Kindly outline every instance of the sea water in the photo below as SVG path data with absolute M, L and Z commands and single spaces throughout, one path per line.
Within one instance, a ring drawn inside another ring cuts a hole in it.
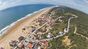
M 19 19 L 23 17 L 28 14 L 33 13 L 31 12 L 37 11 L 43 8 L 48 7 L 53 5 L 40 4 L 34 4 L 32 5 L 26 5 L 13 7 L 0 11 L 0 30 L 1 30 L 7 26 Z M 7 28 L 8 28 L 9 27 L 7 27 Z M 6 29 L 4 29 L 4 30 L 5 30 Z

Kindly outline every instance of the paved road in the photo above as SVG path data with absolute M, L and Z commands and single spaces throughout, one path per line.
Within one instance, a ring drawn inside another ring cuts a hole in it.
M 48 40 L 47 41 L 55 39 L 62 36 L 66 34 L 66 32 L 65 32 L 62 34 L 58 35 L 55 37 L 47 39 L 43 39 L 39 41 L 43 41 L 46 40 L 44 41 Z M 70 25 L 70 21 L 74 18 L 78 18 L 76 17 L 71 17 L 68 19 L 68 24 L 67 29 L 69 32 Z M 59 17 L 55 20 L 55 21 L 59 19 Z
M 48 39 L 44 39 L 38 40 L 31 39 L 31 41 L 35 42 L 46 41 L 46 40 L 49 41 L 57 38 L 62 36 L 66 34 L 66 32 L 64 32 L 64 33 L 59 35 L 59 34 L 56 36 Z M 77 18 L 77 16 L 73 16 L 75 17 L 70 17 L 68 20 L 67 30 L 69 31 L 70 25 L 70 23 L 73 18 Z M 33 32 L 29 35 L 32 35 L 33 36 L 37 30 L 38 30 L 43 27 L 43 26 L 47 24 L 47 22 L 45 23 Z M 59 17 L 55 19 L 55 21 L 59 19 Z
M 4 47 L 6 49 L 10 49 L 9 42 L 11 40 L 18 40 L 18 37 L 23 36 L 25 37 L 28 36 L 28 33 L 24 33 L 22 32 L 22 28 L 26 26 L 30 26 L 29 23 L 30 25 L 32 21 L 39 17 L 41 17 L 41 15 L 46 13 L 50 10 L 52 9 L 50 8 L 46 8 L 48 9 L 45 9 L 41 11 L 36 13 L 36 14 L 30 16 L 32 17 L 24 18 L 26 19 L 19 22 L 15 25 L 13 26 L 15 27 L 9 28 L 12 30 L 7 31 L 8 34 L 1 39 L 0 40 L 0 47 Z M 21 24 L 21 22 L 22 22 L 22 23 Z

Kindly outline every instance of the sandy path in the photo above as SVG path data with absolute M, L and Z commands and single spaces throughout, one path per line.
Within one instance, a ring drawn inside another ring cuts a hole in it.
M 22 28 L 29 25 L 33 20 L 39 17 L 43 14 L 49 11 L 51 9 L 49 8 L 43 11 L 38 14 L 33 15 L 32 17 L 28 18 L 27 19 L 22 21 L 23 22 L 18 24 L 20 25 L 17 24 L 13 27 L 15 28 L 13 28 L 7 32 L 8 34 L 3 37 L 0 41 L 0 46 L 4 47 L 6 49 L 10 49 L 8 42 L 11 40 L 17 40 L 19 36 L 27 36 L 27 34 L 26 33 L 22 33 Z

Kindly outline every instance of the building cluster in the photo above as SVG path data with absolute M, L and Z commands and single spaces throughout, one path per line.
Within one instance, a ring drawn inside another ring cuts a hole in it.
M 9 43 L 9 44 L 11 48 L 12 49 L 47 49 L 49 45 L 48 46 L 48 41 L 42 38 L 42 34 L 44 34 L 48 33 L 49 29 L 50 29 L 52 24 L 53 24 L 54 21 L 51 17 L 43 15 L 42 16 L 32 21 L 31 25 L 30 23 L 31 26 L 26 28 L 24 28 L 23 27 L 22 32 L 24 32 L 29 29 L 30 29 L 29 34 L 27 37 L 20 36 L 18 39 L 19 40 L 11 40 Z M 50 32 L 47 36 L 49 39 L 51 34 L 50 35 Z
M 18 39 L 18 41 L 16 40 L 11 40 L 9 43 L 9 44 L 11 48 L 12 49 L 47 49 L 48 47 L 48 41 L 47 40 L 41 41 L 33 41 L 26 38 L 22 36 L 21 35 Z

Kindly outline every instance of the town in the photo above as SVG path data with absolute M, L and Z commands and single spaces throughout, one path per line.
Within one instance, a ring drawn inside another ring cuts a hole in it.
M 55 16 L 56 15 L 55 12 L 50 12 L 50 15 L 49 13 L 47 14 L 42 14 L 41 17 L 37 18 L 38 19 L 33 20 L 31 24 L 28 25 L 30 26 L 27 26 L 23 28 L 22 27 L 22 32 L 25 33 L 27 33 L 29 35 L 25 37 L 23 36 L 21 36 L 17 39 L 19 40 L 12 40 L 8 43 L 11 48 L 12 49 L 49 49 L 51 46 L 49 42 L 50 41 L 51 41 L 64 35 L 69 32 L 70 28 L 69 30 L 70 26 L 70 21 L 75 18 L 76 18 L 78 17 L 72 14 L 73 15 L 67 17 L 70 17 L 68 18 L 66 23 L 68 24 L 64 25 L 65 26 L 61 28 L 59 27 L 58 26 L 60 25 L 57 26 L 58 23 L 61 24 L 64 22 L 64 18 L 67 16 L 63 16 L 62 15 L 58 16 L 59 15 Z M 70 15 L 68 13 L 65 15 Z M 60 29 L 58 31 L 57 28 L 58 28 Z M 56 28 L 55 27 L 56 25 Z M 55 31 L 57 32 L 54 32 Z

